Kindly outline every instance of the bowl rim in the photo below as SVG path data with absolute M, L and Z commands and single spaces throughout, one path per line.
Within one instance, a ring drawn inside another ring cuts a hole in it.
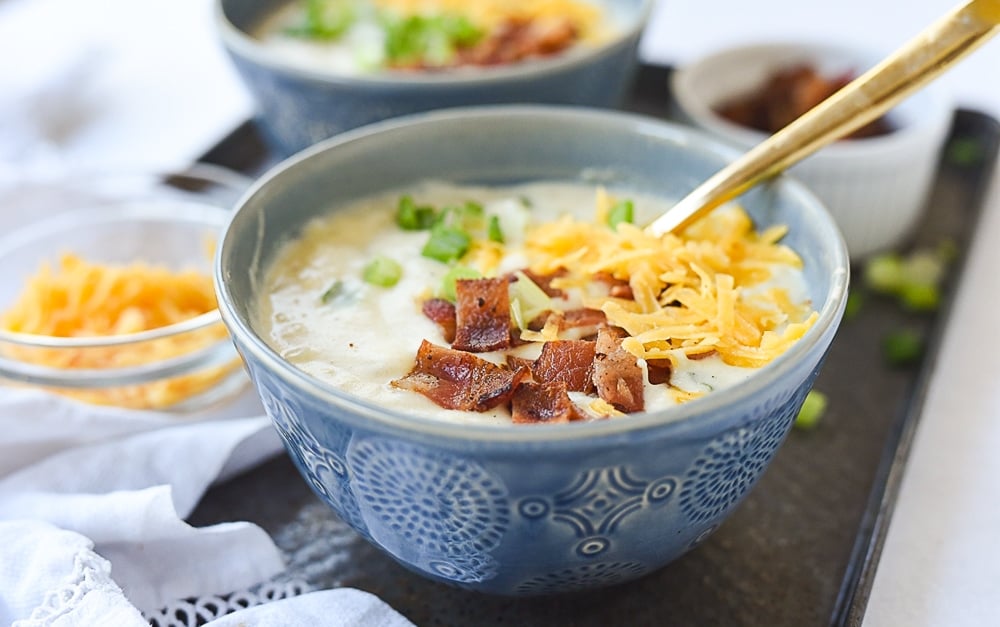
M 226 0 L 214 0 L 214 22 L 221 41 L 229 51 L 266 68 L 302 79 L 348 88 L 373 87 L 378 88 L 399 87 L 420 88 L 481 86 L 485 84 L 512 82 L 535 78 L 541 79 L 551 74 L 581 66 L 634 38 L 639 38 L 649 20 L 657 0 L 643 0 L 627 26 L 604 41 L 571 54 L 559 54 L 549 58 L 493 68 L 486 72 L 481 71 L 434 73 L 419 73 L 387 76 L 382 73 L 367 75 L 346 75 L 326 72 L 283 59 L 278 55 L 270 54 L 260 41 L 230 21 L 223 6 Z
M 170 199 L 168 207 L 142 204 L 137 200 L 116 201 L 113 205 L 65 213 L 32 223 L 0 237 L 0 252 L 20 247 L 25 240 L 32 241 L 39 237 L 87 225 L 98 225 L 131 220 L 180 221 L 220 229 L 225 225 L 230 212 L 223 208 L 188 199 Z M 104 348 L 141 343 L 183 334 L 212 326 L 222 320 L 217 307 L 195 317 L 172 324 L 139 332 L 102 336 L 63 337 L 10 331 L 0 327 L 0 343 L 40 349 Z M 56 372 L 64 372 L 64 369 L 50 369 Z M 25 363 L 13 360 L 17 364 Z
M 800 367 L 799 361 L 829 334 L 835 333 L 846 304 L 850 271 L 846 243 L 824 205 L 803 185 L 787 175 L 780 175 L 770 182 L 800 201 L 814 223 L 821 224 L 830 241 L 831 285 L 815 324 L 783 354 L 744 381 L 687 404 L 612 420 L 581 421 L 568 424 L 519 426 L 510 424 L 473 424 L 440 420 L 391 409 L 342 391 L 289 364 L 258 335 L 251 324 L 236 313 L 223 263 L 231 247 L 232 227 L 255 196 L 290 169 L 322 153 L 419 125 L 448 124 L 460 121 L 477 120 L 480 126 L 492 120 L 543 119 L 555 124 L 604 125 L 625 133 L 680 143 L 724 164 L 739 155 L 739 151 L 698 129 L 631 112 L 562 105 L 482 105 L 446 109 L 407 115 L 366 125 L 322 141 L 282 161 L 261 176 L 237 203 L 226 225 L 216 253 L 214 271 L 219 310 L 233 340 L 270 373 L 311 398 L 329 401 L 329 406 L 349 409 L 354 414 L 347 421 L 363 420 L 376 427 L 434 439 L 438 442 L 513 443 L 547 443 L 602 439 L 611 436 L 629 437 L 648 430 L 667 430 L 678 433 L 712 424 L 697 420 L 707 413 L 716 421 L 730 420 L 721 409 L 765 391 L 786 373 Z
M 678 66 L 669 79 L 672 97 L 682 115 L 687 117 L 695 124 L 730 141 L 749 147 L 764 141 L 770 134 L 735 123 L 715 112 L 710 102 L 697 98 L 690 84 L 715 64 L 728 59 L 736 59 L 738 63 L 752 65 L 748 58 L 753 59 L 759 53 L 776 51 L 803 52 L 808 57 L 859 63 L 859 75 L 873 67 L 887 56 L 872 49 L 851 46 L 840 42 L 787 38 L 776 40 L 757 40 L 716 49 Z M 828 145 L 811 157 L 841 159 L 869 158 L 880 153 L 908 149 L 911 143 L 929 134 L 934 136 L 943 135 L 952 112 L 952 105 L 942 92 L 929 85 L 909 97 L 905 102 L 920 98 L 927 103 L 927 114 L 884 135 L 848 141 L 836 141 Z M 801 61 L 796 59 L 787 59 L 774 66 L 789 66 Z

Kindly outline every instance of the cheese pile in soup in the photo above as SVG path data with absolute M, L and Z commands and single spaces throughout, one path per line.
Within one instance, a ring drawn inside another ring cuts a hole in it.
M 818 318 L 807 297 L 799 257 L 780 242 L 786 229 L 778 225 L 757 233 L 745 212 L 737 206 L 723 207 L 679 235 L 652 237 L 639 228 L 668 207 L 664 200 L 638 195 L 615 194 L 581 183 L 540 183 L 498 188 L 464 187 L 430 181 L 414 189 L 370 198 L 311 221 L 296 240 L 286 243 L 268 270 L 258 323 L 270 345 L 296 367 L 351 394 L 400 411 L 454 421 L 537 423 L 615 418 L 630 413 L 661 410 L 743 381 L 798 340 Z
M 299 0 L 279 11 L 260 26 L 257 37 L 273 50 L 292 62 L 349 76 L 396 70 L 438 71 L 450 68 L 500 66 L 529 61 L 564 53 L 578 47 L 595 45 L 607 39 L 614 30 L 609 17 L 599 5 L 585 0 Z

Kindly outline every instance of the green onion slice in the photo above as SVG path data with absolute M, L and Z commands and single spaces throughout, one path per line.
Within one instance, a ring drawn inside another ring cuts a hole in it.
M 365 266 L 362 275 L 363 280 L 367 283 L 383 287 L 391 287 L 397 284 L 402 275 L 402 266 L 394 260 L 381 255 L 376 257 Z
M 459 259 L 467 252 L 471 244 L 471 238 L 464 230 L 439 224 L 432 228 L 430 237 L 421 252 L 423 256 L 446 263 L 450 263 Z
M 795 428 L 810 430 L 817 427 L 828 406 L 828 397 L 823 393 L 814 389 L 809 391 L 795 419 L 794 424 Z
M 322 304 L 326 305 L 331 303 L 344 294 L 344 282 L 338 279 L 334 281 L 328 289 L 321 295 L 320 300 Z
M 295 26 L 287 30 L 288 35 L 306 38 L 326 40 L 335 40 L 341 38 L 351 27 L 357 19 L 357 12 L 354 0 L 306 0 L 304 22 L 300 25 Z
M 494 215 L 490 217 L 487 231 L 488 239 L 494 242 L 500 243 L 504 243 L 504 236 L 501 228 L 499 216 Z
M 401 196 L 397 208 L 396 221 L 399 226 L 406 230 L 425 230 L 431 228 L 438 218 L 436 210 L 432 207 L 428 206 L 418 206 L 410 196 Z
M 607 218 L 607 223 L 612 229 L 616 228 L 618 224 L 625 222 L 630 223 L 634 223 L 634 203 L 630 200 L 625 200 L 617 203 L 608 211 Z

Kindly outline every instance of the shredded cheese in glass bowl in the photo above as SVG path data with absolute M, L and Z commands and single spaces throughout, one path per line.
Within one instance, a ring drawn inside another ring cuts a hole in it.
M 23 220 L 0 239 L 0 258 L 9 279 L 0 285 L 0 385 L 27 385 L 40 387 L 84 402 L 138 409 L 193 411 L 230 398 L 247 385 L 240 360 L 219 318 L 210 271 L 217 237 L 228 218 L 227 208 L 246 185 L 246 179 L 228 171 L 199 167 L 183 173 L 105 176 L 0 189 L 0 208 L 7 217 L 14 208 L 37 204 L 30 220 Z

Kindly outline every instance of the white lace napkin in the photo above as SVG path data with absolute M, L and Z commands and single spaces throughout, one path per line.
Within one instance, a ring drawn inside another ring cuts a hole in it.
M 218 411 L 180 417 L 165 413 L 132 411 L 86 405 L 35 390 L 0 387 L 0 625 L 149 625 L 144 616 L 181 599 L 225 594 L 251 588 L 279 574 L 284 568 L 280 553 L 269 536 L 256 525 L 240 521 L 196 529 L 184 521 L 212 483 L 256 465 L 280 450 L 280 442 L 252 393 Z M 241 624 L 297 624 L 297 614 L 324 610 L 342 616 L 389 616 L 392 620 L 351 623 L 397 625 L 398 615 L 379 601 L 362 596 L 343 594 L 275 606 Z

